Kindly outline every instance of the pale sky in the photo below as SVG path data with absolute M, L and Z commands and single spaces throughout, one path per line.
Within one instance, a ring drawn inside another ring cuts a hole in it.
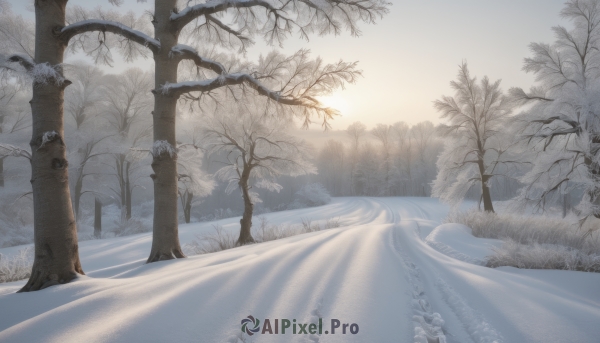
M 453 95 L 448 83 L 455 78 L 460 62 L 466 59 L 472 73 L 480 78 L 486 74 L 493 80 L 502 79 L 502 87 L 505 91 L 514 86 L 529 88 L 534 82 L 533 76 L 522 71 L 523 59 L 529 55 L 528 45 L 532 42 L 553 42 L 551 27 L 557 25 L 570 25 L 558 16 L 565 0 L 410 0 L 393 2 L 390 13 L 375 25 L 362 25 L 363 36 L 354 38 L 349 35 L 318 37 L 313 35 L 308 43 L 294 36 L 285 42 L 284 51 L 291 53 L 301 48 L 309 48 L 315 56 L 320 56 L 327 62 L 335 62 L 341 59 L 348 61 L 357 61 L 365 76 L 356 83 L 333 95 L 332 105 L 338 105 L 343 115 L 332 122 L 333 129 L 344 129 L 353 121 L 362 121 L 370 128 L 379 123 L 391 124 L 400 120 L 412 124 L 425 120 L 440 122 L 431 102 L 443 95 Z M 140 13 L 153 8 L 152 1 L 147 4 L 139 4 L 134 0 L 125 0 L 122 10 L 132 9 Z M 256 45 L 249 48 L 248 57 L 254 60 L 262 53 L 266 53 L 272 49 L 259 41 Z M 108 7 L 107 0 L 70 0 L 69 5 L 83 5 L 90 8 L 99 5 Z M 11 0 L 14 10 L 29 17 L 33 16 L 26 2 Z M 119 62 L 115 67 L 115 73 L 133 65 Z M 150 68 L 152 63 L 147 60 L 146 65 Z

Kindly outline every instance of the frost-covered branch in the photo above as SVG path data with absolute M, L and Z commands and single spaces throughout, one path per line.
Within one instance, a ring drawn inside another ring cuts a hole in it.
M 227 72 L 224 66 L 220 63 L 216 61 L 209 59 L 203 57 L 198 54 L 197 50 L 187 45 L 179 44 L 172 48 L 172 56 L 176 56 L 182 60 L 190 60 L 194 62 L 196 66 L 206 69 L 212 70 L 214 72 L 220 75 L 222 74 L 226 74 Z
M 29 151 L 25 150 L 13 145 L 7 144 L 0 144 L 0 158 L 3 158 L 11 156 L 12 157 L 22 157 L 26 158 L 30 160 L 31 158 L 31 154 Z
M 26 55 L 20 54 L 15 54 L 8 57 L 7 60 L 11 62 L 18 63 L 27 71 L 30 72 L 35 68 L 35 63 L 32 58 Z
M 131 28 L 118 22 L 114 22 L 105 20 L 89 19 L 71 24 L 61 29 L 58 33 L 59 37 L 65 42 L 69 42 L 74 37 L 81 34 L 91 32 L 98 31 L 103 33 L 108 32 L 119 35 L 125 38 L 148 48 L 156 53 L 160 48 L 160 42 L 140 31 Z
M 210 23 L 227 33 L 236 36 L 240 41 L 248 37 L 242 32 L 246 31 L 251 35 L 258 33 L 263 35 L 268 42 L 281 44 L 284 39 L 296 29 L 302 38 L 307 38 L 310 33 L 315 32 L 321 35 L 332 33 L 339 34 L 344 27 L 349 30 L 353 36 L 357 36 L 361 33 L 357 22 L 375 23 L 376 19 L 386 14 L 391 3 L 381 0 L 287 0 L 266 1 L 262 0 L 216 0 L 189 6 L 179 11 L 174 11 L 170 17 L 176 29 L 180 30 L 193 21 L 203 18 L 204 22 L 196 26 L 206 26 Z M 217 21 L 215 17 L 227 13 L 234 17 L 234 22 L 241 29 L 237 30 L 230 26 Z

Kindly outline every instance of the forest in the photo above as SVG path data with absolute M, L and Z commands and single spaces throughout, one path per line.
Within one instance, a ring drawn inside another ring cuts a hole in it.
M 0 341 L 86 341 L 102 330 L 113 332 L 99 341 L 155 340 L 171 338 L 154 327 L 154 321 L 173 322 L 184 341 L 192 341 L 192 335 L 208 333 L 209 341 L 250 342 L 259 329 L 257 318 L 298 315 L 310 326 L 342 314 L 348 317 L 353 342 L 388 341 L 399 317 L 403 321 L 401 342 L 559 342 L 577 330 L 575 341 L 584 342 L 600 334 L 589 318 L 600 318 L 597 287 L 600 265 L 600 96 L 600 0 L 567 0 L 559 15 L 568 26 L 552 26 L 552 42 L 532 42 L 520 68 L 535 81 L 528 88 L 473 73 L 470 59 L 444 61 L 455 68 L 455 79 L 441 80 L 449 91 L 429 100 L 439 120 L 420 119 L 419 113 L 401 113 L 386 122 L 373 122 L 365 112 L 351 117 L 325 100 L 370 76 L 351 55 L 333 62 L 306 48 L 287 54 L 283 42 L 344 34 L 361 39 L 362 29 L 385 21 L 397 4 L 381 0 L 154 0 L 152 12 L 125 11 L 125 0 L 99 1 L 95 8 L 64 0 L 34 0 L 28 16 L 15 9 L 15 1 L 0 0 L 0 308 L 15 309 L 16 316 L 1 312 Z M 66 336 L 71 327 L 19 306 L 39 299 L 57 302 L 48 313 L 63 311 L 82 329 L 75 338 Z M 203 320 L 198 329 L 172 319 L 182 306 L 182 317 Z M 255 60 L 246 53 L 257 41 L 267 46 Z M 296 300 L 287 305 L 266 299 L 268 292 Z M 536 318 L 524 302 L 536 302 L 547 316 Z M 315 290 L 311 294 L 289 288 L 287 279 Z M 520 324 L 522 311 L 529 311 L 532 331 Z M 36 292 L 47 298 L 15 298 L 14 293 Z M 123 326 L 106 318 L 115 308 Z M 235 314 L 235 322 L 224 324 L 216 320 Z M 343 298 L 359 299 L 356 312 Z M 325 337 L 319 333 L 305 336 L 316 342 Z M 340 117 L 351 124 L 331 127 Z M 76 311 L 89 311 L 90 318 L 79 318 Z M 207 310 L 199 314 L 188 302 Z M 40 334 L 26 328 L 39 325 Z M 494 300 L 499 293 L 505 304 Z

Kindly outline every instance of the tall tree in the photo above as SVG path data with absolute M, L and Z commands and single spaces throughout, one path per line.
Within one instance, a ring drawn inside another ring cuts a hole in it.
M 239 86 L 268 98 L 276 103 L 301 108 L 296 112 L 308 121 L 312 113 L 321 116 L 327 121 L 335 111 L 320 104 L 314 96 L 327 94 L 345 82 L 354 82 L 356 74 L 355 64 L 341 62 L 331 65 L 323 65 L 320 59 L 309 65 L 316 70 L 308 72 L 317 77 L 305 79 L 308 53 L 302 51 L 289 58 L 275 58 L 260 61 L 258 68 L 226 70 L 223 60 L 217 61 L 201 56 L 196 48 L 180 43 L 180 35 L 187 35 L 197 42 L 213 41 L 225 48 L 238 47 L 243 51 L 245 46 L 252 43 L 251 37 L 263 35 L 269 44 L 280 43 L 297 28 L 302 38 L 315 31 L 321 34 L 340 33 L 344 26 L 354 35 L 360 34 L 357 24 L 361 21 L 371 23 L 388 11 L 389 3 L 382 0 L 351 1 L 347 0 L 305 1 L 268 1 L 224 0 L 205 2 L 188 1 L 183 9 L 179 9 L 177 0 L 156 1 L 153 16 L 154 38 L 119 23 L 108 20 L 90 20 L 82 11 L 79 17 L 84 20 L 63 28 L 59 36 L 65 43 L 76 36 L 94 31 L 109 32 L 120 35 L 151 50 L 155 61 L 155 101 L 153 114 L 154 124 L 153 173 L 155 202 L 153 232 L 153 243 L 148 262 L 184 257 L 179 244 L 177 224 L 177 194 L 176 110 L 178 100 L 182 97 L 200 99 L 203 95 L 212 93 L 218 88 Z M 200 69 L 208 71 L 207 78 L 178 82 L 178 68 L 181 61 L 190 61 Z M 93 49 L 103 60 L 110 60 L 109 52 L 105 49 Z M 281 70 L 291 70 L 281 64 L 296 64 L 293 74 L 281 74 Z M 230 14 L 234 24 L 228 25 L 220 19 Z M 100 46 L 107 46 L 105 38 L 101 36 Z M 79 41 L 86 41 L 80 36 Z
M 511 103 L 503 94 L 500 88 L 500 81 L 492 82 L 485 76 L 478 84 L 475 77 L 471 77 L 466 62 L 460 66 L 457 80 L 449 83 L 456 92 L 455 97 L 445 96 L 434 102 L 435 108 L 442 113 L 441 118 L 447 119 L 448 123 L 440 125 L 439 130 L 442 136 L 449 138 L 448 142 L 438 161 L 439 172 L 433 184 L 433 195 L 451 203 L 456 203 L 463 199 L 468 190 L 474 185 L 479 184 L 485 212 L 494 212 L 488 181 L 494 176 L 494 170 L 500 158 L 501 153 L 494 144 L 494 138 L 505 129 L 504 124 L 511 111 Z
M 512 96 L 523 103 L 534 105 L 519 116 L 519 123 L 523 123 L 521 130 L 524 145 L 520 153 L 530 153 L 534 167 L 520 179 L 525 185 L 517 198 L 519 204 L 526 202 L 543 208 L 546 203 L 561 202 L 564 194 L 583 195 L 576 209 L 582 224 L 589 218 L 600 218 L 600 116 L 600 101 L 598 68 L 600 68 L 600 2 L 596 0 L 569 0 L 561 12 L 561 16 L 574 24 L 572 29 L 559 26 L 552 28 L 557 38 L 553 44 L 533 43 L 530 46 L 533 56 L 525 59 L 524 70 L 535 75 L 538 82 L 528 93 L 519 88 L 510 89 Z M 575 189 L 579 189 L 584 192 L 571 192 Z
M 295 176 L 316 173 L 316 169 L 309 161 L 309 147 L 305 142 L 292 136 L 288 132 L 291 123 L 284 118 L 277 117 L 272 114 L 262 112 L 262 105 L 240 106 L 237 110 L 231 110 L 226 113 L 218 114 L 210 120 L 205 133 L 208 143 L 210 154 L 218 154 L 223 153 L 227 156 L 226 165 L 215 173 L 216 177 L 229 183 L 226 192 L 232 192 L 236 187 L 240 190 L 244 204 L 244 211 L 240 223 L 240 234 L 236 244 L 241 245 L 254 242 L 251 232 L 253 211 L 255 203 L 260 201 L 258 193 L 251 191 L 253 187 L 265 189 L 271 191 L 278 191 L 282 188 L 276 181 L 277 177 L 283 175 Z

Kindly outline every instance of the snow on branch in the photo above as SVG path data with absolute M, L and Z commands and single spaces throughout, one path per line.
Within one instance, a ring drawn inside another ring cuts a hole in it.
M 0 144 L 0 158 L 3 158 L 11 156 L 14 157 L 25 157 L 23 158 L 31 159 L 31 153 L 28 151 L 20 148 L 13 145 L 7 144 Z
M 67 26 L 60 30 L 59 35 L 65 42 L 67 42 L 77 35 L 94 31 L 109 32 L 123 37 L 150 49 L 154 52 L 157 52 L 160 48 L 160 42 L 157 40 L 140 31 L 131 28 L 118 22 L 95 19 L 89 19 L 87 20 L 83 20 Z
M 27 73 L 33 79 L 34 83 L 47 84 L 53 83 L 58 86 L 67 85 L 71 84 L 71 81 L 65 79 L 62 73 L 62 65 L 52 66 L 47 63 L 35 64 L 32 69 Z
M 269 3 L 269 2 L 261 0 L 222 0 L 220 1 L 212 1 L 187 7 L 178 13 L 172 13 L 170 20 L 181 23 L 179 27 L 182 27 L 196 18 L 205 15 L 209 15 L 224 11 L 230 8 L 262 7 L 270 11 L 274 11 L 278 10 Z
M 239 86 L 242 94 L 246 95 L 246 90 L 251 89 L 258 94 L 266 97 L 280 105 L 299 106 L 294 109 L 301 109 L 306 124 L 310 123 L 311 114 L 323 115 L 325 127 L 328 120 L 338 113 L 336 109 L 327 107 L 318 101 L 317 97 L 329 94 L 337 89 L 342 88 L 348 83 L 354 83 L 362 73 L 357 67 L 357 63 L 340 61 L 332 64 L 324 64 L 320 58 L 310 59 L 310 52 L 306 50 L 301 50 L 288 57 L 275 51 L 261 58 L 256 65 L 242 65 L 242 71 L 234 73 L 222 73 L 217 77 L 201 80 L 183 81 L 178 83 L 166 84 L 154 92 L 177 97 L 184 95 L 190 99 L 200 100 L 203 94 L 211 95 L 213 91 L 222 87 L 234 93 L 232 86 Z M 194 50 L 189 48 L 178 47 L 177 51 L 182 51 L 192 58 Z M 211 64 L 214 71 L 227 71 L 219 65 Z M 195 92 L 202 93 L 198 98 L 188 94 Z
M 189 81 L 164 85 L 161 90 L 162 94 L 169 95 L 180 96 L 185 93 L 196 92 L 208 92 L 224 86 L 239 85 L 246 84 L 255 90 L 261 95 L 265 96 L 279 103 L 286 105 L 291 105 L 302 106 L 324 110 L 328 112 L 333 112 L 333 109 L 322 107 L 317 100 L 309 97 L 303 98 L 299 98 L 288 96 L 281 96 L 280 92 L 273 91 L 264 86 L 262 83 L 250 75 L 241 73 L 230 74 L 222 75 L 216 78 L 198 81 Z
M 7 61 L 11 62 L 18 63 L 27 71 L 31 71 L 35 68 L 35 63 L 31 57 L 27 55 L 23 54 L 14 54 L 7 58 Z
M 216 61 L 202 57 L 198 54 L 197 50 L 190 46 L 182 44 L 178 44 L 172 48 L 171 55 L 174 56 L 178 56 L 183 60 L 190 60 L 194 62 L 197 66 L 202 68 L 211 70 L 220 75 L 227 73 L 225 67 L 220 63 Z
M 155 157 L 157 157 L 165 153 L 169 155 L 172 159 L 177 153 L 177 149 L 165 140 L 159 140 L 154 142 L 151 154 Z
M 42 136 L 42 141 L 40 145 L 37 150 L 38 150 L 44 147 L 46 144 L 51 142 L 60 138 L 60 135 L 55 131 L 46 131 L 48 132 L 44 132 Z

